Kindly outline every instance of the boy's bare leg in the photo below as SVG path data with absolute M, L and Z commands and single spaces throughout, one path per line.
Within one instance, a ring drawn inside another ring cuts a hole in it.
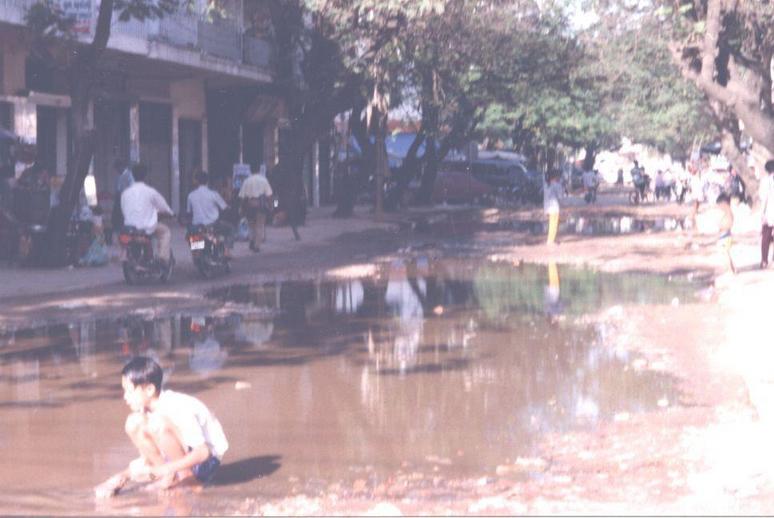
M 149 466 L 158 466 L 165 462 L 164 457 L 161 451 L 158 447 L 151 431 L 150 422 L 149 418 L 146 414 L 138 413 L 133 413 L 129 415 L 125 424 L 125 430 L 130 439 L 137 449 L 140 455 Z
M 161 455 L 161 463 L 151 465 L 159 466 L 165 463 L 177 460 L 185 456 L 187 452 L 180 439 L 180 435 L 174 425 L 166 418 L 160 416 L 156 416 L 151 419 L 150 427 L 152 438 L 154 445 Z M 193 478 L 193 473 L 191 469 L 186 469 L 168 475 L 159 480 L 156 485 L 161 489 L 170 487 L 178 482 Z

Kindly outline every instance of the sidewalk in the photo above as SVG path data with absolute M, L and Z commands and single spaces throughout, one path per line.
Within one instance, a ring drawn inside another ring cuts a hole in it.
M 252 265 L 255 270 L 259 270 L 260 262 L 270 257 L 302 253 L 304 249 L 334 241 L 344 235 L 372 230 L 395 230 L 398 220 L 394 216 L 382 222 L 376 222 L 367 207 L 358 207 L 354 216 L 348 219 L 339 219 L 331 217 L 334 207 L 310 209 L 305 225 L 299 228 L 301 241 L 295 240 L 290 227 L 267 227 L 266 241 L 261 247 L 261 253 L 251 253 L 246 242 L 237 242 L 234 249 L 234 259 L 232 263 L 235 270 L 249 270 Z M 0 266 L 0 299 L 57 293 L 124 284 L 119 257 L 119 246 L 114 243 L 110 248 L 111 262 L 104 267 L 64 268 L 53 269 Z M 185 229 L 175 221 L 167 220 L 172 232 L 172 250 L 176 260 L 176 266 L 172 281 L 173 286 L 200 281 L 193 265 L 185 237 Z

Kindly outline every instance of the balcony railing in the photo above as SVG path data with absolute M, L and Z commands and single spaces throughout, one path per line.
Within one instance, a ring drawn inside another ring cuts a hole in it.
M 141 21 L 133 19 L 125 22 L 118 20 L 118 16 L 114 15 L 111 30 L 113 35 L 163 43 L 172 46 L 198 52 L 206 56 L 211 56 L 269 71 L 271 64 L 271 46 L 268 41 L 245 35 L 243 29 L 237 22 L 227 19 L 223 19 L 212 22 L 194 13 L 178 12 L 159 19 Z M 23 25 L 25 13 L 37 0 L 0 0 L 0 21 Z M 94 6 L 92 13 L 91 31 L 93 31 L 97 10 Z

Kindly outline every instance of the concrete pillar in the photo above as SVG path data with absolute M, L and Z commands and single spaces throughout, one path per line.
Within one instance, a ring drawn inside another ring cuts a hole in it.
M 87 116 L 86 127 L 90 129 L 95 129 L 94 114 L 94 101 L 89 101 L 87 109 Z M 93 154 L 89 166 L 88 175 L 94 176 L 94 170 L 95 158 Z M 58 158 L 60 156 L 57 154 Z
M 67 172 L 68 153 L 67 144 L 67 136 L 68 132 L 67 123 L 67 117 L 68 111 L 60 108 L 57 112 L 56 146 L 56 169 L 55 174 L 58 176 L 65 176 Z
M 132 102 L 130 105 L 129 117 L 130 137 L 130 160 L 137 163 L 140 159 L 140 123 L 139 102 Z
M 312 159 L 312 190 L 313 206 L 316 208 L 320 207 L 320 145 L 318 140 L 313 144 Z
M 17 98 L 14 102 L 14 127 L 16 135 L 23 138 L 27 142 L 32 143 L 36 143 L 37 135 L 37 116 L 36 105 L 25 98 Z
M 274 119 L 267 119 L 264 121 L 263 140 L 263 160 L 268 169 L 274 167 L 278 161 L 278 153 L 279 137 L 277 121 Z
M 36 143 L 37 137 L 37 120 L 36 105 L 25 98 L 16 98 L 14 101 L 14 131 L 17 136 L 21 137 L 23 141 L 32 144 Z M 17 161 L 15 171 L 16 177 L 18 177 L 28 164 Z
M 180 199 L 180 159 L 179 126 L 180 112 L 174 105 L 172 111 L 172 132 L 171 155 L 171 205 L 174 212 L 179 213 L 182 201 Z
M 201 151 L 202 167 L 203 169 L 207 170 L 209 162 L 208 157 L 208 123 L 206 117 L 202 117 L 202 133 L 201 137 L 202 147 Z

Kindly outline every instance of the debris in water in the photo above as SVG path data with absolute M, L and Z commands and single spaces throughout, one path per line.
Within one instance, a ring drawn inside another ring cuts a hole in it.
M 235 384 L 235 390 L 246 390 L 251 388 L 252 387 L 251 383 L 243 381 L 237 381 Z

